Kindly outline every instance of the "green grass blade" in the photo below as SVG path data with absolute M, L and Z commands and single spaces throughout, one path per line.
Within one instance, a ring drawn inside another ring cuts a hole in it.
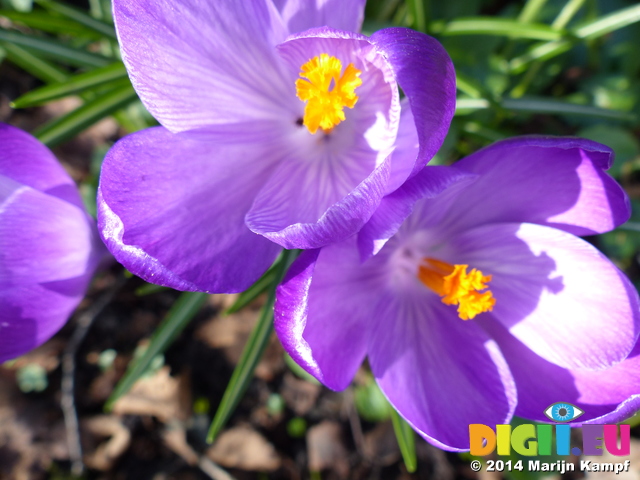
M 267 272 L 250 287 L 239 295 L 233 305 L 223 312 L 224 315 L 235 313 L 249 304 L 268 289 L 274 282 L 277 274 L 276 270 L 277 264 L 270 268 Z
M 127 77 L 127 72 L 122 62 L 117 62 L 110 65 L 71 77 L 59 83 L 45 86 L 31 91 L 15 100 L 12 104 L 12 108 L 23 108 L 40 105 L 59 98 L 74 94 L 78 94 L 84 91 L 104 84 L 112 81 L 122 79 Z
M 16 11 L 2 10 L 0 16 L 5 17 L 15 23 L 21 24 L 37 30 L 55 34 L 60 34 L 89 37 L 95 39 L 100 38 L 100 35 L 93 31 L 88 29 L 74 21 L 63 17 L 55 16 L 43 11 L 23 12 Z
M 555 100 L 531 98 L 524 98 L 520 99 L 505 99 L 496 103 L 503 109 L 508 110 L 535 113 L 540 113 L 566 115 L 575 115 L 609 119 L 613 120 L 632 121 L 636 120 L 636 116 L 632 113 L 624 112 L 586 105 L 581 105 Z M 458 99 L 456 105 L 456 116 L 465 115 L 478 110 L 488 109 L 492 104 L 489 100 L 482 98 L 466 98 L 462 99 Z
M 528 0 L 525 5 L 525 6 L 518 17 L 518 22 L 529 23 L 535 21 L 544 7 L 548 0 Z
M 89 101 L 80 107 L 61 117 L 57 118 L 35 131 L 34 134 L 39 140 L 49 146 L 53 146 L 58 144 L 90 126 L 137 99 L 137 95 L 127 79 L 126 84 L 118 87 Z
M 166 349 L 188 324 L 198 312 L 208 297 L 208 294 L 197 292 L 183 292 L 154 333 L 146 350 L 140 358 L 131 362 L 123 378 L 119 381 L 105 405 L 105 410 L 110 411 L 117 399 L 124 395 L 145 372 L 155 357 L 159 354 L 163 353 Z
M 576 36 L 583 39 L 593 39 L 640 21 L 640 5 L 635 5 L 617 11 L 599 18 L 575 30 Z
M 46 83 L 56 83 L 65 81 L 68 78 L 69 74 L 60 68 L 42 59 L 21 47 L 12 43 L 0 42 L 0 46 L 4 49 L 7 59 L 30 74 Z
M 0 41 L 4 41 L 29 49 L 49 58 L 64 62 L 70 65 L 80 67 L 90 67 L 92 68 L 105 66 L 113 62 L 113 60 L 103 56 L 94 54 L 81 49 L 74 48 L 58 41 L 52 38 L 38 37 L 0 29 Z
M 640 21 L 640 5 L 634 5 L 599 18 L 582 26 L 574 31 L 574 35 L 576 39 L 591 40 L 634 23 Z M 514 58 L 510 61 L 509 68 L 512 73 L 517 74 L 524 72 L 531 62 L 547 60 L 563 53 L 572 48 L 577 42 L 566 39 L 562 39 L 537 45 L 524 54 Z
M 473 17 L 469 18 L 463 18 L 454 20 L 444 25 L 436 23 L 432 24 L 431 32 L 439 34 L 443 36 L 466 35 L 480 35 L 507 36 L 514 39 L 518 38 L 540 40 L 560 40 L 566 32 L 561 31 L 544 24 L 534 23 L 522 23 L 516 20 L 503 18 L 483 17 Z
M 85 13 L 72 7 L 59 2 L 55 2 L 48 0 L 36 0 L 38 4 L 50 11 L 58 13 L 107 38 L 116 39 L 116 34 L 113 26 L 96 19 Z
M 284 250 L 282 254 L 274 267 L 276 274 L 270 287 L 267 301 L 263 308 L 259 319 L 244 348 L 240 359 L 232 375 L 210 427 L 207 437 L 207 442 L 211 443 L 220 432 L 230 417 L 253 377 L 253 373 L 267 345 L 273 329 L 273 307 L 275 299 L 275 291 L 284 274 L 297 252 Z
M 415 446 L 415 434 L 413 430 L 405 420 L 400 417 L 400 416 L 393 407 L 390 407 L 393 426 L 397 441 L 406 467 L 408 472 L 411 473 L 415 472 L 417 468 L 417 460 Z
M 582 7 L 586 0 L 569 0 L 565 5 L 552 24 L 552 28 L 562 29 L 566 27 L 566 26 Z
M 574 115 L 595 117 L 615 120 L 632 121 L 636 119 L 635 115 L 631 113 L 612 110 L 586 105 L 580 105 L 572 103 L 554 100 L 530 98 L 524 98 L 520 99 L 506 99 L 500 102 L 501 106 L 508 110 L 533 112 L 534 113 L 544 113 L 566 115 Z
M 407 1 L 413 20 L 413 27 L 414 29 L 422 32 L 426 32 L 427 24 L 425 7 L 424 0 L 409 0 Z

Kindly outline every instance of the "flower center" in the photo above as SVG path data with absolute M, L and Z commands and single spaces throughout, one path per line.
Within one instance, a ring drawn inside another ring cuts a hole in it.
M 418 268 L 418 279 L 426 286 L 442 297 L 442 302 L 447 305 L 458 305 L 458 314 L 461 319 L 466 320 L 472 319 L 481 312 L 492 311 L 496 301 L 490 290 L 480 292 L 488 288 L 487 283 L 491 281 L 492 275 L 484 276 L 481 271 L 474 269 L 467 273 L 468 265 L 454 265 L 438 260 L 430 258 L 425 258 L 423 263 Z
M 346 68 L 342 75 L 342 62 L 336 57 L 324 53 L 319 56 L 314 57 L 301 66 L 300 78 L 296 82 L 296 91 L 298 98 L 306 103 L 304 113 L 303 123 L 308 129 L 310 133 L 315 134 L 320 127 L 327 134 L 337 125 L 345 120 L 344 107 L 353 108 L 359 98 L 355 93 L 355 89 L 363 83 L 359 77 L 361 73 L 351 62 Z

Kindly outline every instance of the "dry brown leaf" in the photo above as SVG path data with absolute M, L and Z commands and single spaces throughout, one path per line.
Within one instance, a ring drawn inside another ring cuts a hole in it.
M 157 417 L 161 422 L 166 423 L 172 420 L 186 421 L 190 415 L 191 409 L 190 390 L 186 384 L 188 381 L 186 376 L 174 377 L 170 376 L 170 370 L 169 366 L 164 366 L 155 373 L 152 377 L 148 377 L 138 380 L 127 394 L 119 398 L 114 405 L 113 412 L 118 414 L 149 415 Z
M 106 471 L 112 468 L 116 460 L 126 451 L 130 444 L 131 440 L 131 435 L 129 430 L 124 426 L 119 418 L 113 415 L 100 415 L 82 421 L 83 430 L 89 435 L 93 437 L 94 442 L 106 438 L 107 440 L 97 444 L 97 446 L 93 451 L 85 453 L 83 460 L 87 467 L 102 471 Z
M 347 478 L 349 471 L 348 453 L 341 439 L 341 427 L 339 423 L 331 421 L 324 421 L 308 430 L 306 438 L 309 457 L 309 470 L 319 472 L 326 469 L 334 470 L 341 478 Z
M 281 460 L 273 446 L 259 433 L 249 427 L 241 426 L 224 431 L 206 452 L 206 456 L 215 462 L 225 467 L 254 471 L 275 471 L 281 466 Z

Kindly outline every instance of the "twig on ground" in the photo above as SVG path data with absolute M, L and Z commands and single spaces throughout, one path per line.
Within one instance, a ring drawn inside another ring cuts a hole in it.
M 122 273 L 113 286 L 105 292 L 85 311 L 77 316 L 76 328 L 65 349 L 62 360 L 61 403 L 65 424 L 71 465 L 71 471 L 73 475 L 78 476 L 83 475 L 84 467 L 80 437 L 78 417 L 76 413 L 74 392 L 75 388 L 75 357 L 77 352 L 92 324 L 112 299 L 115 293 L 126 283 L 127 279 Z

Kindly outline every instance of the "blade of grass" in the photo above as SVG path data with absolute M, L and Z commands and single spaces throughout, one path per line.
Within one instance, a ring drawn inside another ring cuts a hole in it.
M 45 86 L 29 92 L 15 100 L 12 104 L 12 108 L 23 108 L 40 105 L 56 99 L 70 95 L 79 93 L 97 86 L 116 80 L 122 79 L 127 77 L 127 72 L 121 61 L 116 63 L 68 78 L 62 82 Z
M 277 274 L 276 267 L 279 265 L 274 265 L 259 279 L 250 287 L 239 295 L 233 305 L 223 312 L 223 315 L 228 315 L 236 312 L 248 305 L 263 293 L 267 291 L 270 285 L 272 285 Z
M 291 262 L 296 255 L 297 251 L 284 250 L 275 267 L 276 275 L 270 287 L 267 302 L 263 308 L 259 319 L 244 348 L 240 359 L 232 375 L 210 427 L 207 437 L 207 442 L 211 443 L 222 429 L 230 417 L 253 377 L 253 373 L 266 347 L 273 330 L 273 307 L 275 299 L 275 290 Z
M 529 23 L 525 24 L 513 19 L 486 17 L 471 17 L 457 19 L 445 24 L 434 22 L 431 27 L 431 32 L 444 36 L 465 35 L 480 35 L 507 36 L 513 38 L 519 38 L 539 40 L 561 40 L 566 33 L 552 28 L 548 25 L 536 23 Z
M 543 64 L 543 61 L 536 61 L 530 65 L 521 81 L 514 87 L 510 93 L 511 98 L 520 98 L 526 93 L 531 83 L 537 76 Z M 569 0 L 563 8 L 552 24 L 552 28 L 557 29 L 563 29 L 570 21 L 584 4 L 586 0 Z
M 11 22 L 21 24 L 37 30 L 57 34 L 63 34 L 77 36 L 87 36 L 93 38 L 100 38 L 100 35 L 73 21 L 63 17 L 55 16 L 43 11 L 24 12 L 1 10 L 0 16 L 8 18 Z
M 617 11 L 599 18 L 584 25 L 574 30 L 574 35 L 577 40 L 591 40 L 629 25 L 636 22 L 640 21 L 640 5 L 634 5 Z M 563 39 L 537 45 L 522 55 L 514 58 L 510 61 L 509 66 L 511 73 L 517 74 L 525 71 L 530 63 L 550 59 L 567 51 L 575 45 L 576 40 Z
M 68 78 L 69 74 L 60 68 L 42 59 L 21 47 L 12 43 L 4 42 L 0 42 L 0 44 L 5 51 L 7 59 L 33 76 L 46 83 L 52 83 L 63 82 Z
M 115 387 L 104 407 L 106 411 L 111 411 L 116 401 L 130 389 L 133 385 L 145 372 L 155 357 L 159 354 L 163 353 L 194 317 L 207 299 L 208 294 L 197 292 L 184 292 L 174 304 L 153 335 L 149 344 L 143 355 L 137 360 L 130 363 L 125 374 Z
M 532 22 L 536 20 L 541 10 L 547 2 L 547 0 L 528 0 L 525 5 L 518 17 L 518 21 L 524 23 L 528 23 Z
M 552 24 L 552 28 L 561 29 L 565 28 L 566 26 L 582 7 L 586 0 L 569 0 L 565 5 Z
M 633 113 L 624 112 L 585 105 L 581 105 L 560 101 L 544 99 L 525 98 L 523 99 L 505 99 L 497 103 L 502 108 L 507 110 L 538 113 L 587 116 L 625 121 L 633 121 L 637 118 Z M 466 115 L 475 111 L 489 108 L 491 104 L 488 99 L 478 98 L 480 99 L 473 98 L 469 99 L 458 99 L 456 106 L 456 115 Z
M 114 27 L 92 17 L 81 11 L 60 2 L 53 2 L 49 0 L 36 0 L 37 3 L 49 11 L 58 13 L 66 17 L 107 38 L 116 39 L 116 35 Z
M 427 24 L 425 8 L 423 0 L 407 0 L 410 12 L 413 19 L 413 28 L 421 32 L 426 32 Z
M 125 84 L 118 87 L 89 101 L 80 107 L 66 114 L 53 120 L 37 130 L 33 133 L 39 140 L 49 146 L 54 146 L 69 138 L 130 103 L 137 100 L 137 95 L 130 84 L 127 79 Z
M 409 425 L 397 412 L 394 408 L 390 406 L 392 422 L 397 441 L 406 467 L 408 472 L 411 473 L 415 472 L 417 468 L 417 460 L 415 446 L 415 435 L 413 430 Z
M 74 48 L 60 42 L 52 38 L 38 37 L 9 31 L 0 29 L 0 40 L 14 44 L 37 52 L 48 58 L 58 60 L 73 66 L 82 67 L 99 67 L 106 66 L 114 61 L 104 56 L 94 54 L 81 49 Z

